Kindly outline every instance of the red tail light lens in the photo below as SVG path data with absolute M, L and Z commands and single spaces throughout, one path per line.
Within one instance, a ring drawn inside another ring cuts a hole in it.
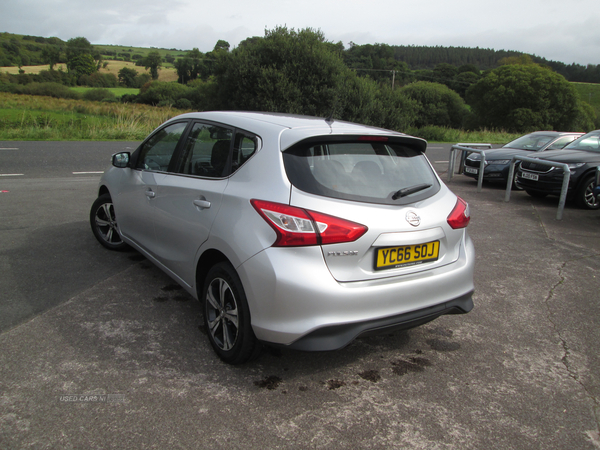
M 277 234 L 277 238 L 273 246 L 304 246 L 350 242 L 357 240 L 368 230 L 366 226 L 336 217 L 283 204 L 254 199 L 250 202 L 256 210 L 274 230 Z
M 467 227 L 470 221 L 470 212 L 468 204 L 462 199 L 458 196 L 457 202 L 454 208 L 450 214 L 447 219 L 448 224 L 454 229 L 458 229 Z

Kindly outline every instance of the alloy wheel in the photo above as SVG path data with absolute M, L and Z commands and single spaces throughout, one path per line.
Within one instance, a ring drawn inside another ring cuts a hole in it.
M 211 282 L 208 288 L 206 298 L 206 306 L 207 322 L 210 333 L 216 345 L 222 350 L 227 351 L 231 350 L 237 341 L 239 329 L 238 318 L 238 305 L 233 291 L 227 281 L 222 278 L 214 278 Z

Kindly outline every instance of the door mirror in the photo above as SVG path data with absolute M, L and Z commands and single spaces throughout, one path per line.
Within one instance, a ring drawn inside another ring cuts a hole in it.
M 128 152 L 120 152 L 122 153 L 117 153 L 112 156 L 112 165 L 118 168 L 125 168 L 129 166 L 130 157 L 130 153 Z

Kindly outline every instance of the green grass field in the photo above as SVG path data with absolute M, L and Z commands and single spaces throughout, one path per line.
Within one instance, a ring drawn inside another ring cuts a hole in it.
M 117 98 L 122 96 L 126 94 L 131 94 L 136 95 L 139 93 L 139 89 L 135 88 L 129 88 L 119 87 L 117 88 L 104 88 L 106 89 L 114 94 Z M 72 87 L 71 90 L 75 91 L 82 94 L 92 89 L 96 89 L 98 88 L 82 87 Z
M 94 102 L 79 100 L 56 99 L 51 97 L 20 95 L 0 92 L 0 140 L 130 140 L 135 141 L 142 140 L 155 128 L 168 119 L 181 113 L 180 110 L 164 107 L 160 108 L 146 105 Z
M 140 73 L 149 73 L 143 67 L 137 66 L 132 62 L 108 60 L 106 60 L 107 66 L 99 69 L 99 73 L 111 73 L 118 77 L 118 72 L 125 67 L 133 69 Z M 178 78 L 176 70 L 170 65 L 165 64 L 163 68 L 159 69 L 159 81 L 163 81 L 168 82 L 173 81 L 177 81 Z M 48 65 L 36 65 L 34 66 L 22 66 L 21 69 L 26 73 L 36 74 L 43 70 L 47 70 L 49 69 Z M 13 66 L 9 66 L 7 67 L 0 67 L 0 73 L 19 74 L 19 67 Z M 67 69 L 65 64 L 60 64 L 54 67 L 56 71 L 60 68 L 66 71 Z

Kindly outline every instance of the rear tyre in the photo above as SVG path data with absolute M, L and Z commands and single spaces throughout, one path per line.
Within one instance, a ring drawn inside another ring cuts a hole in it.
M 526 193 L 532 197 L 537 198 L 545 198 L 548 194 L 540 192 L 528 190 L 526 190 Z
M 204 322 L 210 342 L 214 350 L 223 361 L 230 364 L 241 364 L 259 356 L 261 346 L 254 334 L 251 325 L 250 314 L 245 294 L 240 280 L 236 272 L 230 264 L 223 262 L 217 264 L 210 269 L 205 280 L 202 297 L 204 314 Z
M 592 175 L 585 178 L 583 182 L 579 188 L 576 194 L 576 201 L 579 206 L 585 209 L 595 210 L 600 209 L 600 201 L 593 195 L 593 190 L 596 185 L 595 176 Z
M 112 250 L 122 250 L 128 248 L 127 244 L 123 242 L 119 232 L 118 226 L 113 203 L 110 195 L 107 193 L 98 197 L 93 204 L 90 213 L 90 224 L 94 235 L 99 242 L 105 247 Z

